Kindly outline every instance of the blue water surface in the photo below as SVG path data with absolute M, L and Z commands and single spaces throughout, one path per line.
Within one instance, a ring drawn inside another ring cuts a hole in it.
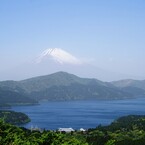
M 40 105 L 24 106 L 15 106 L 11 109 L 18 112 L 22 112 L 26 114 L 31 118 L 31 122 L 27 124 L 23 126 L 30 129 L 32 125 L 34 127 L 36 126 L 43 129 L 48 129 L 53 130 L 57 129 L 61 127 L 71 127 L 74 129 L 84 128 L 86 129 L 90 128 L 94 128 L 99 125 L 107 125 L 119 117 L 132 114 L 133 115 L 145 115 L 145 98 L 140 98 L 136 99 L 121 100 L 103 101 L 98 100 L 88 101 L 70 101 L 52 102 L 44 101 L 40 102 Z

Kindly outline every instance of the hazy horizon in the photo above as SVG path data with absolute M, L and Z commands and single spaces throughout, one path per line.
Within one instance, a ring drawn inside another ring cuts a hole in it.
M 45 0 L 41 1 L 37 0 L 30 0 L 20 1 L 16 0 L 12 1 L 10 0 L 0 1 L 0 16 L 1 20 L 0 27 L 1 31 L 0 36 L 1 43 L 0 44 L 0 81 L 12 78 L 4 72 L 9 72 L 14 69 L 24 65 L 26 63 L 32 61 L 46 49 L 51 48 L 60 48 L 76 57 L 79 60 L 87 62 L 87 63 L 107 72 L 110 72 L 106 78 L 103 76 L 98 79 L 108 80 L 112 71 L 112 78 L 114 74 L 123 74 L 122 79 L 126 78 L 137 79 L 145 79 L 145 44 L 144 40 L 145 36 L 145 1 L 141 0 L 121 0 L 117 1 L 113 0 L 108 1 L 106 0 L 101 1 L 93 0 L 88 1 L 86 0 L 75 0 L 71 1 L 63 0 Z M 21 78 L 27 78 L 27 70 Z M 12 79 L 17 80 L 19 75 L 15 71 L 16 78 Z M 116 76 L 116 80 L 121 78 L 121 76 Z M 44 74 L 49 74 L 48 72 L 44 72 Z M 95 77 L 91 75 L 87 77 Z M 33 75 L 37 77 L 37 74 Z

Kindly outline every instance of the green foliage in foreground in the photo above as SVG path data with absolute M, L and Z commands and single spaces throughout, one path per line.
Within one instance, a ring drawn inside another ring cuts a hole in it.
M 87 133 L 87 141 L 92 145 L 145 145 L 145 116 L 137 115 L 130 115 L 128 116 L 122 117 L 113 122 L 111 125 L 103 127 L 104 126 L 99 126 L 95 129 L 89 129 Z
M 88 131 L 84 132 L 79 132 L 79 131 L 71 133 L 63 133 L 51 131 L 45 131 L 41 132 L 37 131 L 32 131 L 32 132 L 29 130 L 24 128 L 20 128 L 3 122 L 1 119 L 0 124 L 0 144 L 5 145 L 144 145 L 145 143 L 145 116 L 137 116 L 131 115 L 129 116 L 120 118 L 112 123 L 111 125 L 103 127 L 104 126 L 99 126 L 95 129 L 89 129 Z
M 77 135 L 65 134 L 57 132 L 49 131 L 43 131 L 43 133 L 42 133 L 38 131 L 31 131 L 24 128 L 20 128 L 9 124 L 7 124 L 2 121 L 0 123 L 0 144 L 5 145 L 87 145 L 87 144 L 84 137 L 80 136 L 79 134 Z

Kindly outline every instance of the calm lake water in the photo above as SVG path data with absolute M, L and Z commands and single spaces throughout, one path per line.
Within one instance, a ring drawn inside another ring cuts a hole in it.
M 137 115 L 137 114 L 141 115 L 145 115 L 145 98 L 141 98 L 137 99 L 124 100 L 106 101 L 96 101 L 98 100 L 92 101 L 79 101 L 59 102 L 40 102 L 40 105 L 32 106 L 16 106 L 12 108 L 15 111 L 22 112 L 26 114 L 31 118 L 31 122 L 25 125 L 24 126 L 24 127 L 29 128 L 32 126 L 36 126 L 40 128 L 51 129 L 55 130 L 61 127 L 71 127 L 75 129 L 83 128 L 87 129 L 88 128 L 94 128 L 100 124 L 104 125 L 108 125 L 109 124 L 115 119 L 116 119 L 121 116 L 133 114 L 133 115 Z

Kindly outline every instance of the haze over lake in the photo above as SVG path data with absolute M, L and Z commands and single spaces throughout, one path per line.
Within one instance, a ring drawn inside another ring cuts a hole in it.
M 108 125 L 109 124 L 115 119 L 116 119 L 121 116 L 133 114 L 144 115 L 145 113 L 144 107 L 145 105 L 145 98 L 139 98 L 137 99 L 120 100 L 104 101 L 96 101 L 98 100 L 92 101 L 70 101 L 64 102 L 66 101 L 58 102 L 40 102 L 40 105 L 32 106 L 16 106 L 12 108 L 15 111 L 26 113 L 31 119 L 31 122 L 23 126 L 27 127 L 25 128 L 30 128 L 31 126 L 35 127 L 36 126 L 40 128 L 51 129 L 55 130 L 61 127 L 71 127 L 75 129 L 83 128 L 87 129 L 90 128 L 94 128 L 100 124 L 104 125 Z

